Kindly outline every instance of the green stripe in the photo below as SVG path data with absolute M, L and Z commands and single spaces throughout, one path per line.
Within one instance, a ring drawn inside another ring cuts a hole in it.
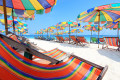
M 94 66 L 88 75 L 85 79 L 86 80 L 87 80 L 91 73 L 92 73 L 93 69 L 95 69 Z
M 100 11 L 100 21 L 107 21 L 103 13 Z
M 35 9 L 29 0 L 21 0 L 26 10 L 35 10 Z
M 81 15 L 80 14 L 80 18 L 84 16 L 88 15 L 92 13 L 92 15 L 95 11 L 92 12 Z
M 39 67 L 32 65 L 27 64 L 21 61 L 16 57 L 8 50 L 6 49 L 2 43 L 0 43 L 0 44 L 8 53 L 9 51 L 9 55 L 10 54 L 15 58 L 24 64 L 28 65 L 29 66 L 30 66 L 41 69 L 46 70 L 55 70 L 63 68 L 67 66 L 75 60 L 75 58 L 70 62 L 63 66 L 59 68 L 55 69 L 48 69 Z
M 95 19 L 98 13 L 97 13 L 88 21 L 90 22 L 94 22 Z
M 111 8 L 109 9 L 103 9 L 106 10 L 111 10 L 116 11 L 120 11 L 120 8 Z

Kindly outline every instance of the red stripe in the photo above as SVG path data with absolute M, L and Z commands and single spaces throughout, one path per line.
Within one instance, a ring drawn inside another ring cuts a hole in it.
M 52 7 L 55 3 L 55 0 L 46 0 Z
M 21 1 L 22 0 L 12 0 L 13 5 L 14 9 L 16 9 L 25 10 L 25 9 Z

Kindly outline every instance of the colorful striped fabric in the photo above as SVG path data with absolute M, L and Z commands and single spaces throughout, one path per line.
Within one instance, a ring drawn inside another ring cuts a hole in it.
M 78 59 L 71 56 L 67 61 L 57 64 L 53 65 L 49 65 L 37 63 L 28 59 L 21 55 L 10 47 L 7 43 L 0 38 L 0 79 L 3 80 L 63 80 L 61 79 L 68 80 L 96 80 L 100 74 L 101 72 L 101 70 L 92 66 L 92 65 L 85 63 Z
M 47 10 L 51 9 L 51 8 L 56 2 L 56 0 L 6 0 L 6 6 L 10 8 L 21 10 L 38 10 L 49 9 Z M 3 6 L 3 0 L 0 0 L 0 6 Z
M 105 37 L 106 44 L 110 46 L 113 46 L 118 47 L 118 42 L 119 38 L 117 37 Z
M 82 27 L 86 30 L 95 31 L 97 32 L 99 30 L 100 31 L 104 28 L 100 27 L 98 29 L 98 25 L 86 25 Z
M 113 21 L 118 19 L 119 17 L 120 19 L 120 3 L 110 3 L 112 4 L 104 5 L 100 6 L 89 9 L 85 11 L 80 14 L 79 14 L 77 18 L 78 18 L 78 20 L 85 22 L 94 22 L 106 21 L 110 22 L 108 21 Z M 99 17 L 100 14 L 100 18 Z M 100 21 L 98 20 L 100 19 Z
M 17 37 L 16 35 L 12 35 L 8 37 L 10 38 L 20 43 L 20 42 Z
M 111 22 L 113 23 L 103 25 L 103 27 L 108 28 L 112 30 L 113 29 L 114 30 L 119 29 L 120 31 L 120 23 L 118 22 Z
M 66 53 L 56 48 L 50 51 L 44 52 L 42 53 L 44 54 L 58 60 L 61 60 L 67 57 L 68 57 Z

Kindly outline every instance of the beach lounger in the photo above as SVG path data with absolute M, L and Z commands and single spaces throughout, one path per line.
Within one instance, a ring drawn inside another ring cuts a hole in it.
M 90 62 L 74 55 L 72 55 L 64 62 L 57 64 L 51 65 L 38 63 L 30 60 L 21 55 L 10 47 L 4 40 L 8 40 L 7 38 L 3 36 L 4 37 L 0 38 L 0 80 L 33 80 L 64 80 L 62 79 L 69 80 L 102 80 L 102 79 L 108 68 L 107 66 L 103 67 Z M 16 42 L 14 43 L 18 44 L 20 43 Z M 23 47 L 22 44 L 21 47 Z M 35 55 L 38 56 L 38 55 L 39 54 Z M 12 41 L 14 40 L 9 40 Z M 43 59 L 42 55 L 41 56 Z
M 91 37 L 91 43 L 98 43 L 98 39 L 95 37 Z
M 99 38 L 99 42 L 102 43 L 104 42 L 104 38 Z
M 89 41 L 88 43 L 84 37 L 77 37 L 78 40 L 83 47 L 85 43 L 86 44 L 89 44 Z
M 46 55 L 59 61 L 62 61 L 70 56 L 70 54 L 68 54 L 65 52 L 57 48 L 54 49 L 49 51 L 41 52 Z M 36 56 L 34 56 L 37 58 L 40 58 Z
M 60 37 L 58 36 L 54 36 L 56 37 L 56 41 L 59 42 L 60 42 Z
M 104 37 L 104 43 L 102 47 L 104 50 L 104 48 L 108 48 L 108 46 L 118 47 L 117 48 L 118 52 L 120 49 L 120 42 L 119 37 Z M 105 47 L 105 45 L 106 45 L 106 46 Z
M 78 43 L 80 43 L 76 38 L 75 36 L 70 36 L 70 37 L 73 41 L 74 44 L 78 45 Z

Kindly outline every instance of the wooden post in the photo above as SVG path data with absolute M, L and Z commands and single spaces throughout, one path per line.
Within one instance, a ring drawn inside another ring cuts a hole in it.
M 13 32 L 15 35 L 15 29 L 14 18 L 14 13 L 12 8 L 12 13 L 13 25 Z
M 98 49 L 99 47 L 99 33 L 100 21 L 100 11 L 98 9 L 98 15 L 99 13 L 98 18 Z
M 70 43 L 70 23 L 69 25 L 69 45 Z
M 5 26 L 6 36 L 8 33 L 8 28 L 7 21 L 7 17 L 6 4 L 6 0 L 3 0 L 3 4 L 4 16 Z

